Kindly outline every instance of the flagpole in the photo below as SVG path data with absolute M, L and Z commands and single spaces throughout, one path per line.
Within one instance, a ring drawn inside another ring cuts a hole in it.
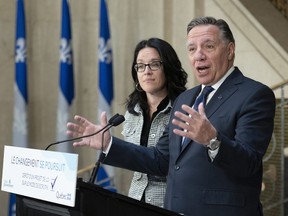
M 70 116 L 70 112 L 74 96 L 73 58 L 72 47 L 71 24 L 70 19 L 69 4 L 68 0 L 62 0 L 62 21 L 61 28 L 60 51 L 60 64 L 59 87 L 58 105 L 57 116 L 57 135 L 56 140 L 63 140 L 69 138 L 66 134 L 66 125 L 69 120 Z M 69 143 L 65 143 L 56 147 L 57 151 L 68 152 L 73 152 L 73 147 L 71 142 Z
M 98 101 L 98 119 L 103 111 L 107 112 L 108 118 L 112 117 L 112 103 L 114 94 L 113 83 L 112 47 L 109 28 L 109 23 L 107 6 L 105 0 L 100 0 L 100 21 L 99 42 L 98 47 L 99 69 L 99 77 L 98 84 L 99 88 Z M 97 184 L 112 191 L 116 191 L 113 180 L 114 176 L 114 168 L 106 165 L 102 165 L 99 170 L 96 180 L 96 184 Z
M 26 51 L 26 38 L 25 21 L 24 0 L 17 0 L 16 11 L 16 25 L 15 48 L 15 72 L 14 95 L 14 100 L 13 123 L 13 130 L 12 145 L 20 147 L 28 147 L 28 136 L 27 113 L 28 94 L 27 85 L 27 67 L 26 60 L 27 56 Z M 12 216 L 16 215 L 16 194 L 10 194 L 9 206 L 8 215 Z

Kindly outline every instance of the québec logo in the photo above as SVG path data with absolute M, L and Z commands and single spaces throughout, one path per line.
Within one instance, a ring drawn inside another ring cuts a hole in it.
M 4 186 L 7 187 L 13 187 L 14 186 L 11 181 L 11 179 L 7 180 L 4 180 Z

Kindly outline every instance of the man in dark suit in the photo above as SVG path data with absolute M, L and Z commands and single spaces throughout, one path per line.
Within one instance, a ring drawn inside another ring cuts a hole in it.
M 203 17 L 192 20 L 189 24 L 187 30 L 187 43 L 189 59 L 195 76 L 201 85 L 186 91 L 179 96 L 174 104 L 170 122 L 155 148 L 146 148 L 128 143 L 115 137 L 111 138 L 109 133 L 105 134 L 104 149 L 107 154 L 104 163 L 133 170 L 155 175 L 167 175 L 167 188 L 165 200 L 165 208 L 189 216 L 220 216 L 224 215 L 235 216 L 258 216 L 263 215 L 260 200 L 262 177 L 262 159 L 266 151 L 272 135 L 275 110 L 275 98 L 273 92 L 266 86 L 243 75 L 238 68 L 233 65 L 235 53 L 235 43 L 233 35 L 227 23 L 223 20 L 217 20 L 211 17 Z M 101 125 L 94 125 L 83 117 L 74 116 L 78 124 L 68 122 L 69 134 L 75 137 L 88 134 L 100 129 L 107 123 L 106 114 L 101 115 Z M 97 136 L 86 138 L 79 142 L 75 142 L 73 146 L 81 146 L 85 145 L 101 150 L 101 134 Z M 212 91 L 203 97 L 202 93 L 205 86 L 212 87 Z M 201 96 L 203 101 L 199 105 L 195 103 Z

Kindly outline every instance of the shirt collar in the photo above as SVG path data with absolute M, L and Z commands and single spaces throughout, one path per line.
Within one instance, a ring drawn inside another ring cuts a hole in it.
M 233 65 L 222 78 L 213 85 L 212 86 L 214 90 L 213 89 L 213 93 L 216 92 L 216 91 L 221 85 L 225 80 L 233 71 L 235 68 Z M 203 88 L 206 86 L 202 84 L 202 91 L 203 89 Z

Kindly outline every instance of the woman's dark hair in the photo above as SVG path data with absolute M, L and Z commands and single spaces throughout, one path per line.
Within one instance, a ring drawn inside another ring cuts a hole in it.
M 137 91 L 136 86 L 138 83 L 137 72 L 134 67 L 137 62 L 137 57 L 139 52 L 144 48 L 148 47 L 156 49 L 159 54 L 160 58 L 163 63 L 163 70 L 165 75 L 166 81 L 166 86 L 168 94 L 169 99 L 173 102 L 177 96 L 181 93 L 186 90 L 185 86 L 187 82 L 187 74 L 182 67 L 182 65 L 175 51 L 171 45 L 167 42 L 161 39 L 157 38 L 151 38 L 147 40 L 143 40 L 137 44 L 134 53 L 134 57 L 133 62 L 131 67 L 132 77 L 134 81 L 134 85 L 135 87 L 132 93 L 131 93 L 126 101 L 126 105 L 127 109 L 131 114 L 138 115 L 134 110 L 135 106 L 138 102 L 143 110 L 149 110 L 145 91 Z

